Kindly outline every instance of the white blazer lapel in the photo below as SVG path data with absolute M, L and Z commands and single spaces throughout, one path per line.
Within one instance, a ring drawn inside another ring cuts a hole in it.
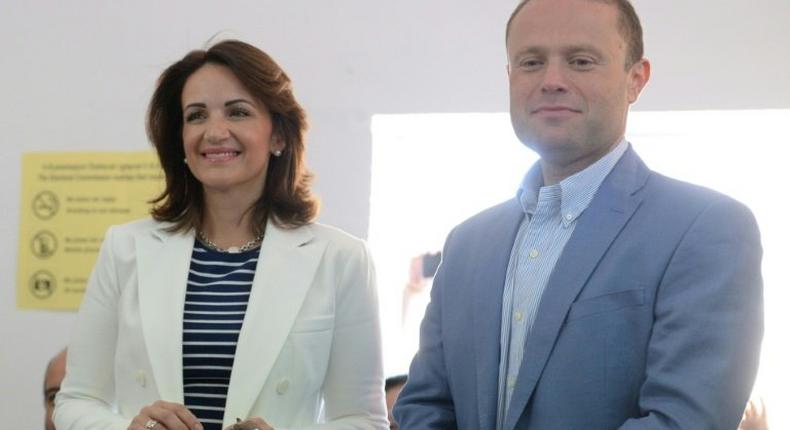
M 193 234 L 177 234 L 165 232 L 162 228 L 140 233 L 136 238 L 136 255 L 138 267 L 140 315 L 145 342 L 157 387 L 162 400 L 183 403 L 182 344 L 184 298 L 194 239 Z
M 309 226 L 286 230 L 269 223 L 261 249 L 249 302 L 237 346 L 224 416 L 224 426 L 232 425 L 235 417 L 247 417 L 260 393 L 283 346 L 310 287 L 326 246 L 325 242 L 315 241 Z

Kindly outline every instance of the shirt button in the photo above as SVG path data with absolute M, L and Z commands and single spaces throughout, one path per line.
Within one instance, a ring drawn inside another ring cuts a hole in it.
M 570 221 L 573 219 L 573 215 L 571 213 L 567 213 L 565 216 L 565 220 Z
M 288 379 L 283 379 L 277 384 L 276 388 L 276 392 L 281 395 L 285 394 L 288 391 L 290 384 Z
M 519 311 L 516 311 L 514 315 L 515 315 L 516 322 L 517 321 L 522 321 L 523 317 L 523 313 Z
M 138 384 L 142 387 L 146 387 L 146 375 L 144 371 L 139 369 L 135 376 L 135 379 Z
M 513 389 L 515 386 L 515 382 L 516 382 L 514 377 L 509 377 L 507 380 L 507 388 L 509 389 Z
M 538 257 L 539 253 L 540 252 L 536 249 L 531 249 L 528 254 L 530 258 L 534 259 Z

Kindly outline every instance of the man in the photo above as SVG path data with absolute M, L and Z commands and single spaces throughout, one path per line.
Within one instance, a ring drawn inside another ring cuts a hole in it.
M 421 330 L 420 348 L 412 363 L 408 381 L 395 408 L 395 418 L 403 429 L 736 429 L 758 367 L 762 327 L 761 245 L 755 219 L 746 207 L 718 193 L 661 176 L 647 168 L 624 139 L 627 111 L 650 78 L 651 64 L 643 58 L 641 24 L 628 0 L 527 0 L 513 12 L 506 34 L 512 125 L 520 140 L 540 155 L 540 160 L 527 174 L 516 198 L 480 213 L 455 228 L 448 237 Z
M 66 349 L 63 349 L 54 357 L 50 361 L 46 369 L 44 384 L 44 396 L 46 413 L 45 418 L 45 426 L 46 430 L 56 430 L 52 418 L 54 407 L 55 396 L 59 392 L 61 383 L 65 375 L 66 369 Z
M 389 377 L 385 381 L 385 397 L 388 414 L 389 430 L 398 430 L 399 428 L 392 415 L 392 409 L 401 391 L 407 380 L 407 375 L 398 375 Z

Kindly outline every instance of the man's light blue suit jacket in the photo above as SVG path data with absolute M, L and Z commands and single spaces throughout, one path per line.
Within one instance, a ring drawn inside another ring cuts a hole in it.
M 753 216 L 745 206 L 719 193 L 664 177 L 649 170 L 630 148 L 611 172 L 579 221 L 549 280 L 528 339 L 504 429 L 602 429 L 736 429 L 751 389 L 758 365 L 763 326 L 760 236 Z M 420 348 L 411 365 L 409 380 L 400 397 L 394 414 L 402 429 L 458 429 L 494 430 L 496 421 L 502 293 L 512 244 L 524 213 L 515 199 L 482 212 L 458 226 L 449 234 L 421 330 Z

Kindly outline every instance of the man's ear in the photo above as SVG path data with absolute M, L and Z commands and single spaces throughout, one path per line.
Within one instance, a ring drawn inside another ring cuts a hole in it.
M 649 80 L 651 72 L 651 64 L 645 57 L 631 66 L 628 72 L 628 82 L 627 95 L 629 103 L 634 103 L 638 98 L 642 90 L 646 85 Z

